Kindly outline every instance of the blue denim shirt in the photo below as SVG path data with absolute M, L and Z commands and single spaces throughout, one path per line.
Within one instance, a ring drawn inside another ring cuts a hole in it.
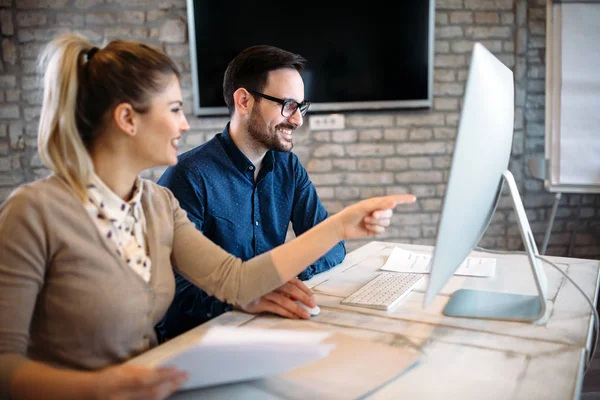
M 267 151 L 258 176 L 254 181 L 254 166 L 237 147 L 229 135 L 228 124 L 224 131 L 205 143 L 179 156 L 178 164 L 167 169 L 157 182 L 171 190 L 190 219 L 204 235 L 230 253 L 245 260 L 268 251 L 285 242 L 290 221 L 297 236 L 308 230 L 328 216 L 306 171 L 293 152 Z M 174 301 L 161 322 L 157 326 L 158 333 L 164 338 L 171 338 L 232 309 L 230 305 L 210 296 L 175 271 L 176 289 Z M 343 240 L 298 276 L 300 280 L 305 280 L 340 263 L 347 254 Z

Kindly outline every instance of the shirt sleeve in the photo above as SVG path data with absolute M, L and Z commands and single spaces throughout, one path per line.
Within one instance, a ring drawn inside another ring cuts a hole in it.
M 294 232 L 298 236 L 310 229 L 328 217 L 328 213 L 322 204 L 317 194 L 316 189 L 309 178 L 308 173 L 295 157 L 294 173 L 295 171 L 296 186 L 291 220 Z M 298 277 L 300 280 L 308 280 L 316 274 L 326 271 L 342 262 L 346 254 L 345 241 L 340 241 L 330 250 L 323 256 L 314 263 L 305 269 Z
M 47 256 L 47 239 L 44 233 L 48 227 L 43 214 L 43 201 L 36 201 L 35 198 L 45 198 L 41 193 L 33 193 L 33 188 L 23 187 L 13 193 L 0 208 L 0 398 L 9 398 L 9 387 L 13 372 L 26 360 L 30 326 L 38 294 L 43 286 Z
M 176 269 L 187 279 L 210 294 L 228 303 L 236 305 L 244 305 L 281 286 L 283 282 L 273 263 L 270 252 L 262 254 L 244 262 L 240 259 L 230 254 L 207 238 L 198 230 L 193 225 L 171 192 L 167 191 L 170 197 L 174 221 L 174 230 L 172 256 L 172 262 Z

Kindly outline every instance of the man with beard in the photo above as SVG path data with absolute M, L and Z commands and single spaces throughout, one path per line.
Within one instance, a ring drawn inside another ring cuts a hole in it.
M 290 222 L 297 237 L 323 220 L 328 216 L 307 173 L 292 150 L 294 131 L 303 124 L 303 118 L 311 104 L 304 99 L 304 84 L 300 74 L 306 62 L 302 56 L 271 46 L 261 45 L 246 48 L 230 62 L 224 76 L 223 93 L 231 118 L 224 130 L 205 143 L 181 155 L 177 164 L 167 169 L 157 182 L 172 191 L 192 221 L 211 240 L 229 252 L 245 260 L 268 251 L 284 242 Z M 301 282 L 340 263 L 346 255 L 344 242 L 340 242 L 324 256 L 282 287 L 247 305 L 239 305 L 240 309 L 252 313 L 269 312 L 289 318 L 310 318 L 309 313 L 295 301 L 299 301 L 310 307 L 317 305 L 308 288 Z M 169 339 L 232 309 L 232 305 L 220 301 L 195 286 L 174 270 L 176 278 L 176 292 L 174 300 L 163 320 L 157 326 L 157 331 L 163 339 Z

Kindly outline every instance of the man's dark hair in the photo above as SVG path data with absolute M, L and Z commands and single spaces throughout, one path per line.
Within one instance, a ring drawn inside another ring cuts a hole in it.
M 302 71 L 306 63 L 306 59 L 304 57 L 273 46 L 265 45 L 257 45 L 246 48 L 233 59 L 229 64 L 224 74 L 223 89 L 223 94 L 225 102 L 229 110 L 231 116 L 235 109 L 233 95 L 236 90 L 242 87 L 250 91 L 254 91 L 261 92 L 266 85 L 269 71 L 287 68 L 295 69 L 299 72 Z

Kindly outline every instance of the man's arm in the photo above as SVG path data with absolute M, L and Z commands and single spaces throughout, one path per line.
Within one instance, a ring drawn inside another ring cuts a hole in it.
M 294 232 L 298 236 L 310 229 L 314 226 L 328 217 L 328 213 L 322 204 L 319 198 L 315 188 L 310 179 L 307 172 L 297 159 L 295 159 L 295 171 L 296 188 L 294 196 L 294 201 L 292 209 L 292 216 L 291 220 Z M 322 257 L 297 276 L 301 280 L 307 280 L 316 274 L 326 271 L 342 262 L 346 254 L 345 243 L 341 241 Z

